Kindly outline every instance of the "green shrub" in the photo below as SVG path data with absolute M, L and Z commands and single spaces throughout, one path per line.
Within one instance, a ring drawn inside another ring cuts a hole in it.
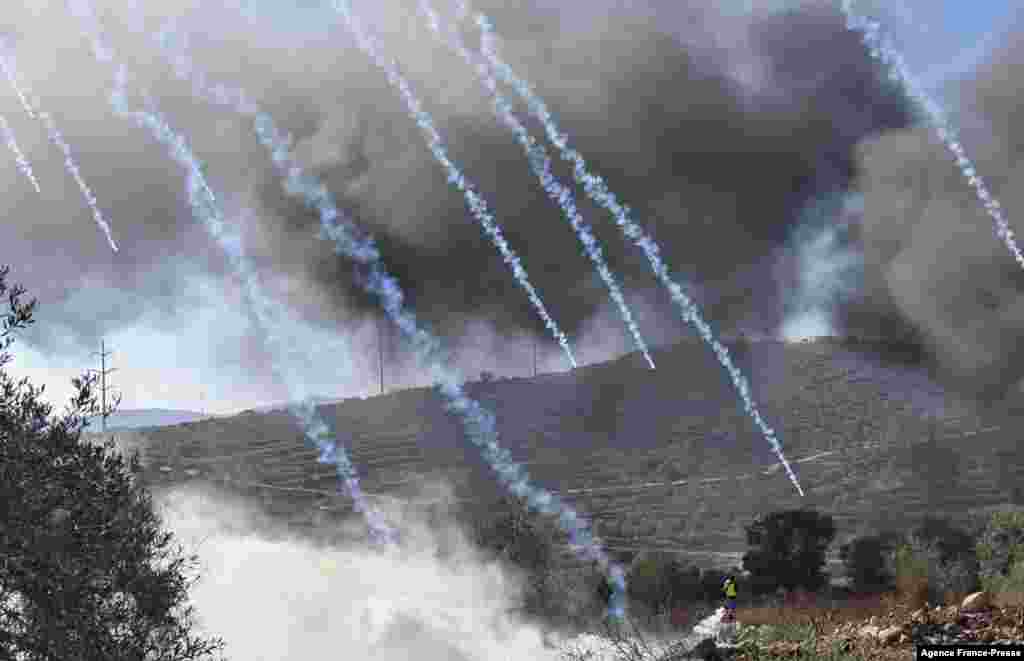
M 1006 575 L 982 577 L 982 587 L 996 596 L 996 600 L 1003 605 L 1013 605 L 1017 606 L 1024 605 L 1024 560 L 1014 563 Z
M 997 601 L 1009 604 L 1024 604 L 1024 510 L 1014 510 L 994 513 L 981 533 L 976 545 L 976 555 L 979 566 L 979 574 L 982 587 L 997 596 Z
M 629 595 L 631 599 L 646 606 L 655 614 L 663 614 L 675 607 L 694 602 L 703 596 L 700 570 L 693 566 L 685 566 L 674 554 L 658 552 L 643 555 L 636 559 L 631 568 L 627 579 Z
M 993 514 L 978 540 L 975 548 L 979 566 L 979 574 L 983 581 L 1008 575 L 1015 564 L 1024 560 L 1024 511 L 997 512 Z
M 970 535 L 944 519 L 926 518 L 920 525 L 911 531 L 895 549 L 891 564 L 897 589 L 904 597 L 914 601 L 938 603 L 956 598 L 979 588 L 978 560 L 974 551 L 975 543 Z

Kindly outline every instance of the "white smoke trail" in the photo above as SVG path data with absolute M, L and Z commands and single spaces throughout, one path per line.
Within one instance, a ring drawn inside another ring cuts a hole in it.
M 110 226 L 99 207 L 95 197 L 83 178 L 74 160 L 69 146 L 58 129 L 51 115 L 44 111 L 39 111 L 40 104 L 38 98 L 33 98 L 31 103 L 19 82 L 14 57 L 5 41 L 0 40 L 0 64 L 12 88 L 18 97 L 27 115 L 33 119 L 37 118 L 41 120 L 47 130 L 50 140 L 64 153 L 64 166 L 76 182 L 92 213 L 94 220 L 104 233 L 112 250 L 118 253 L 118 248 L 112 236 Z
M 381 257 L 372 242 L 355 240 L 348 234 L 354 230 L 351 226 L 339 226 L 334 224 L 341 214 L 326 188 L 319 182 L 303 174 L 291 155 L 291 138 L 281 134 L 270 115 L 260 110 L 257 105 L 248 100 L 244 90 L 228 88 L 221 84 L 211 84 L 202 71 L 198 70 L 185 51 L 187 41 L 183 38 L 176 49 L 172 46 L 170 29 L 166 26 L 155 37 L 161 49 L 172 61 L 179 78 L 192 82 L 193 92 L 200 98 L 217 105 L 227 105 L 243 116 L 255 115 L 255 128 L 261 143 L 271 151 L 274 162 L 286 177 L 285 188 L 288 193 L 302 196 L 305 202 L 320 213 L 322 222 L 321 238 L 343 243 L 341 252 L 362 263 L 377 263 Z M 398 295 L 400 301 L 402 295 L 399 290 Z
M 64 155 L 64 166 L 74 179 L 91 211 L 95 222 L 104 233 L 111 248 L 116 253 L 119 249 L 112 236 L 111 228 L 98 205 L 98 201 L 84 180 L 73 158 L 70 147 L 61 134 L 50 114 L 45 111 L 39 111 L 38 116 L 46 128 L 52 142 L 61 149 Z
M 115 77 L 115 88 L 108 99 L 117 114 L 150 131 L 155 139 L 167 147 L 172 158 L 187 170 L 188 198 L 194 215 L 223 249 L 243 284 L 247 302 L 263 330 L 275 361 L 272 367 L 285 381 L 290 394 L 298 390 L 298 379 L 287 371 L 280 361 L 288 352 L 289 344 L 283 334 L 289 320 L 280 318 L 281 306 L 275 304 L 262 291 L 252 263 L 243 252 L 241 236 L 224 222 L 218 199 L 206 181 L 203 164 L 195 157 L 183 135 L 176 133 L 155 110 L 152 100 L 148 99 L 149 110 L 143 111 L 129 109 L 127 102 L 127 69 L 119 64 Z M 305 434 L 320 450 L 321 463 L 333 463 L 355 506 L 365 517 L 375 540 L 392 543 L 396 534 L 386 523 L 380 513 L 367 502 L 361 491 L 356 472 L 343 449 L 339 449 L 330 429 L 318 414 L 313 401 L 307 400 L 290 407 L 290 411 L 302 424 Z M 73 6 L 85 25 L 86 33 L 92 42 L 94 54 L 102 62 L 113 62 L 113 53 L 101 40 L 99 28 L 91 9 L 84 0 L 78 0 Z
M 0 65 L 12 88 L 15 92 L 27 115 L 32 119 L 36 119 L 36 114 L 32 106 L 27 99 L 25 94 L 19 83 L 13 64 L 8 55 L 0 57 Z M 8 54 L 10 50 L 6 40 L 0 39 L 0 48 Z
M 486 62 L 476 61 L 467 49 L 456 31 L 448 30 L 443 33 L 437 13 L 427 0 L 420 0 L 419 7 L 426 16 L 432 31 L 438 39 L 444 41 L 471 65 L 475 65 L 483 84 L 493 97 L 495 114 L 514 132 L 517 141 L 523 148 L 531 168 L 550 198 L 559 205 L 565 217 L 569 221 L 609 290 L 611 297 L 618 307 L 621 315 L 637 346 L 641 351 L 651 368 L 655 366 L 648 349 L 619 288 L 603 257 L 601 247 L 587 224 L 578 212 L 572 192 L 551 173 L 551 160 L 543 146 L 537 143 L 514 114 L 512 107 L 497 90 L 497 81 L 489 74 Z M 387 76 L 396 78 L 405 97 L 407 88 L 392 67 Z
M 430 368 L 447 403 L 447 408 L 457 414 L 465 427 L 468 438 L 476 445 L 506 488 L 525 499 L 533 509 L 549 514 L 557 514 L 560 526 L 570 535 L 571 545 L 577 553 L 596 562 L 606 574 L 611 589 L 610 615 L 621 617 L 624 613 L 625 571 L 607 555 L 594 538 L 587 523 L 569 506 L 549 492 L 531 485 L 523 467 L 513 461 L 508 451 L 499 445 L 494 415 L 464 393 L 461 374 L 449 366 L 438 339 L 420 327 L 414 314 L 405 308 L 403 292 L 395 279 L 387 273 L 381 262 L 381 255 L 372 239 L 360 236 L 356 228 L 337 206 L 327 188 L 317 179 L 304 173 L 291 153 L 291 139 L 278 131 L 271 116 L 260 112 L 255 119 L 255 127 L 261 143 L 270 150 L 274 164 L 285 177 L 284 190 L 290 195 L 302 198 L 308 207 L 318 212 L 321 222 L 320 238 L 333 241 L 337 252 L 369 268 L 369 274 L 360 281 L 364 290 L 378 297 L 385 311 L 412 344 L 422 362 Z M 360 46 L 373 57 L 372 43 L 365 38 L 347 3 L 338 2 L 335 6 L 342 14 Z
M 788 476 L 800 495 L 804 493 L 794 472 L 786 458 L 774 431 L 763 419 L 752 397 L 747 379 L 734 364 L 726 347 L 717 340 L 710 325 L 702 318 L 699 308 L 685 293 L 681 285 L 671 278 L 668 268 L 660 257 L 660 247 L 641 227 L 630 218 L 630 208 L 621 204 L 601 177 L 590 172 L 582 155 L 568 146 L 569 138 L 558 126 L 546 105 L 521 78 L 517 77 L 510 67 L 499 58 L 493 46 L 493 28 L 486 16 L 478 14 L 476 22 L 481 32 L 481 54 L 487 61 L 492 71 L 513 88 L 526 102 L 532 115 L 541 122 L 551 143 L 555 145 L 564 159 L 573 165 L 574 178 L 584 189 L 590 199 L 611 213 L 624 235 L 644 251 L 655 274 L 682 310 L 682 318 L 696 327 L 702 338 L 714 351 L 720 363 L 726 370 L 743 403 L 745 410 L 752 418 L 785 468 Z M 469 12 L 468 3 L 457 0 L 457 16 L 467 16 Z
M 398 87 L 409 114 L 423 132 L 433 156 L 446 171 L 449 182 L 458 188 L 463 194 L 467 207 L 500 253 L 505 263 L 510 267 L 517 282 L 526 293 L 537 314 L 562 348 L 572 368 L 576 368 L 578 364 L 568 339 L 548 311 L 540 296 L 532 284 L 520 258 L 508 243 L 499 224 L 484 197 L 477 191 L 476 187 L 450 158 L 441 137 L 428 113 L 422 109 L 421 104 L 412 92 L 406 81 L 402 80 Z M 196 95 L 218 105 L 227 105 L 240 108 L 240 103 L 246 103 L 246 114 L 254 114 L 258 111 L 245 101 L 244 91 L 230 89 L 222 85 L 211 85 L 207 83 L 204 72 L 196 70 L 184 52 L 188 43 L 184 40 L 171 57 L 178 77 L 193 83 L 193 90 Z M 171 34 L 166 25 L 157 36 L 158 40 L 164 50 L 169 51 Z
M 31 166 L 18 146 L 14 134 L 5 117 L 0 114 L 0 129 L 3 133 L 8 147 L 14 155 L 17 166 L 24 176 L 28 178 L 37 193 L 41 193 L 40 187 L 33 173 Z
M 411 116 L 424 133 L 433 156 L 447 171 L 449 182 L 455 185 L 464 195 L 467 205 L 472 213 L 478 220 L 501 253 L 506 263 L 510 265 L 519 284 L 527 293 L 531 302 L 544 322 L 562 347 L 567 356 L 572 367 L 577 367 L 577 362 L 566 337 L 549 314 L 539 296 L 530 282 L 525 269 L 521 264 L 520 258 L 511 250 L 485 200 L 456 164 L 450 160 L 441 137 L 428 113 L 423 110 L 420 103 L 405 80 L 389 76 L 389 82 L 396 86 Z
M 1024 269 L 1024 256 L 1014 238 L 1015 234 L 1009 224 L 997 199 L 993 196 L 960 142 L 957 132 L 938 103 L 934 101 L 912 74 L 901 55 L 887 36 L 882 33 L 880 22 L 856 15 L 853 9 L 854 0 L 843 0 L 842 7 L 848 29 L 862 33 L 864 42 L 872 56 L 890 68 L 890 78 L 895 82 L 901 83 L 909 96 L 923 108 L 940 138 L 955 158 L 957 165 L 994 222 L 997 237 L 1002 240 L 1020 266 Z
M 326 187 L 313 177 L 305 174 L 292 156 L 290 140 L 279 133 L 268 115 L 261 113 L 256 119 L 256 127 L 262 143 L 271 150 L 275 164 L 285 176 L 285 192 L 302 197 L 307 206 L 319 213 L 321 220 L 320 238 L 334 241 L 338 252 L 371 268 L 370 275 L 361 283 L 366 291 L 379 297 L 386 313 L 413 345 L 421 361 L 431 369 L 451 410 L 459 415 L 472 442 L 482 450 L 484 457 L 506 487 L 519 496 L 525 497 L 533 508 L 548 514 L 558 514 L 561 526 L 570 534 L 574 548 L 588 558 L 594 559 L 607 574 L 613 590 L 612 613 L 622 615 L 625 589 L 624 572 L 597 545 L 586 523 L 570 508 L 549 492 L 530 485 L 528 475 L 499 444 L 494 416 L 465 394 L 461 386 L 463 377 L 448 365 L 447 357 L 442 355 L 439 341 L 419 326 L 414 315 L 404 308 L 404 295 L 396 280 L 383 269 L 379 252 L 372 240 L 357 237 L 355 227 L 338 208 Z
M 375 265 L 374 277 L 363 286 L 372 293 L 381 293 L 371 283 L 388 283 L 397 289 L 390 293 L 398 297 L 398 314 L 405 314 L 401 309 L 402 292 L 379 267 L 380 254 L 372 241 L 353 238 L 354 227 L 349 222 L 339 226 L 336 221 L 343 217 L 325 186 L 320 182 L 304 174 L 291 155 L 291 138 L 278 130 L 272 117 L 249 100 L 244 90 L 211 83 L 186 54 L 187 40 L 180 39 L 176 48 L 172 41 L 173 35 L 167 25 L 155 37 L 162 51 L 171 59 L 178 77 L 192 83 L 193 92 L 200 98 L 216 105 L 226 105 L 242 116 L 254 116 L 256 133 L 260 141 L 271 153 L 273 161 L 285 177 L 285 191 L 294 196 L 301 196 L 305 203 L 320 214 L 322 226 L 320 238 L 335 241 L 340 252 L 361 263 Z M 409 333 L 414 342 L 437 342 L 415 328 Z M 461 378 L 453 375 L 457 389 Z M 394 318 L 393 308 L 388 314 Z
M 526 292 L 531 303 L 548 329 L 559 343 L 573 368 L 577 368 L 577 362 L 567 337 L 552 317 L 531 282 L 520 258 L 508 243 L 499 224 L 490 210 L 486 201 L 455 163 L 450 160 L 443 142 L 430 117 L 422 108 L 418 101 L 405 86 L 402 95 L 409 113 L 424 133 L 433 156 L 446 170 L 449 181 L 462 192 L 468 208 L 502 256 L 506 264 L 510 267 L 517 282 Z M 170 57 L 178 77 L 192 83 L 194 95 L 217 105 L 225 105 L 233 107 L 243 114 L 255 114 L 259 111 L 247 101 L 244 91 L 207 83 L 205 72 L 196 69 L 185 53 L 188 47 L 186 34 L 181 36 L 182 42 L 177 50 L 171 51 L 171 35 L 168 23 L 157 36 L 157 40 Z
M 222 84 L 212 84 L 207 79 L 206 72 L 198 69 L 188 55 L 189 48 L 189 36 L 187 32 L 173 33 L 174 21 L 169 19 L 153 37 L 153 41 L 158 45 L 163 53 L 170 61 L 178 78 L 191 84 L 194 96 L 215 105 L 226 106 L 245 116 L 253 116 L 260 112 L 259 107 L 249 100 L 244 90 L 237 88 L 229 88 Z M 176 38 L 180 41 L 177 45 L 172 41 Z

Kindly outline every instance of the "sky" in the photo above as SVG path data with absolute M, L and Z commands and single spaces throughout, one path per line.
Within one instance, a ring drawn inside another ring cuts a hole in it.
M 72 377 L 97 364 L 100 339 L 106 341 L 125 408 L 172 408 L 227 413 L 311 394 L 340 397 L 373 394 L 378 386 L 379 310 L 358 289 L 359 272 L 316 239 L 317 220 L 288 198 L 246 120 L 192 98 L 147 36 L 170 19 L 191 38 L 195 62 L 217 80 L 243 87 L 295 137 L 295 154 L 329 187 L 358 225 L 373 234 L 418 314 L 446 340 L 462 372 L 526 376 L 537 343 L 542 371 L 566 369 L 565 359 L 438 165 L 384 77 L 355 47 L 334 13 L 314 1 L 286 9 L 268 0 L 243 3 L 103 1 L 95 3 L 110 42 L 206 165 L 229 223 L 237 223 L 266 290 L 293 323 L 289 362 L 304 390 L 286 391 L 230 266 L 186 205 L 184 172 L 145 131 L 113 115 L 106 99 L 112 71 L 94 61 L 77 23 L 58 1 L 42 0 L 5 16 L 22 81 L 55 116 L 122 249 L 112 254 L 43 128 L 26 117 L 12 91 L 0 96 L 0 106 L 43 188 L 37 196 L 9 158 L 1 175 L 13 239 L 0 245 L 0 259 L 39 301 L 38 324 L 16 344 L 12 373 L 41 383 L 58 406 L 68 399 Z M 496 22 L 502 53 L 541 93 L 592 165 L 637 214 L 717 329 L 773 335 L 806 326 L 795 311 L 806 310 L 815 329 L 896 328 L 939 350 L 960 346 L 950 371 L 982 373 L 986 385 L 1004 386 L 1018 377 L 995 365 L 1018 332 L 1014 277 L 1001 270 L 983 284 L 999 301 L 987 331 L 942 317 L 952 294 L 923 288 L 926 249 L 907 249 L 917 232 L 892 235 L 894 225 L 881 222 L 895 205 L 945 219 L 932 188 L 927 207 L 907 202 L 919 189 L 893 188 L 892 177 L 910 163 L 963 198 L 945 155 L 911 124 L 910 104 L 889 86 L 836 12 L 817 4 L 735 2 L 715 11 L 702 2 L 562 2 L 535 0 L 514 6 L 494 1 L 479 4 Z M 522 152 L 496 122 L 471 70 L 431 41 L 409 4 L 391 0 L 369 6 L 366 18 L 433 112 L 454 157 L 484 194 L 550 310 L 573 340 L 584 363 L 604 360 L 635 348 L 571 230 L 531 175 Z M 1010 191 L 1016 162 L 1007 142 L 1012 94 L 999 95 L 1017 53 L 1009 45 L 1020 32 L 1020 13 L 1009 3 L 908 1 L 879 14 L 924 82 L 967 119 L 992 185 Z M 580 210 L 593 226 L 648 344 L 657 346 L 688 334 L 639 253 L 580 195 Z M 385 380 L 388 389 L 428 383 L 395 334 L 384 326 Z M 954 227 L 973 227 L 972 258 L 991 260 L 1001 250 L 982 217 Z M 988 66 L 991 52 L 1010 53 L 1003 68 Z M 832 241 L 837 228 L 851 228 L 853 243 Z
M 911 67 L 917 72 L 925 85 L 934 90 L 950 79 L 969 74 L 979 63 L 995 44 L 998 37 L 1004 34 L 1014 14 L 1013 3 L 1009 0 L 986 0 L 968 3 L 945 0 L 941 2 L 928 2 L 921 0 L 908 0 L 900 3 L 883 3 L 887 15 L 886 26 L 903 44 L 903 51 Z

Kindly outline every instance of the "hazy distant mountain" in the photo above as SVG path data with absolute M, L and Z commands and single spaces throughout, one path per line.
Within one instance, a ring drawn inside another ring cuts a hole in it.
M 171 426 L 201 420 L 212 416 L 200 412 L 184 410 L 150 409 L 135 409 L 114 412 L 107 420 L 107 429 L 111 431 L 155 427 Z M 98 416 L 91 420 L 88 430 L 92 432 L 101 431 L 101 421 Z

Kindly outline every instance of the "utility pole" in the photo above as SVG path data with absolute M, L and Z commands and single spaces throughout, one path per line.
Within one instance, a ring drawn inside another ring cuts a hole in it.
M 104 433 L 106 432 L 106 422 L 111 412 L 107 405 L 107 393 L 108 389 L 107 382 L 107 375 L 118 370 L 115 368 L 106 368 L 106 358 L 112 353 L 105 351 L 105 341 L 101 340 L 101 351 L 99 354 L 93 353 L 92 355 L 98 355 L 101 360 L 101 368 L 98 372 L 101 383 L 101 428 Z M 121 400 L 120 394 L 114 402 L 114 406 L 117 406 Z
M 384 373 L 383 350 L 383 337 L 382 322 L 379 318 L 377 323 L 378 349 L 379 380 L 380 394 L 384 395 Z
M 533 346 L 533 377 L 536 378 L 538 373 L 538 347 L 537 338 L 535 335 L 532 342 Z

